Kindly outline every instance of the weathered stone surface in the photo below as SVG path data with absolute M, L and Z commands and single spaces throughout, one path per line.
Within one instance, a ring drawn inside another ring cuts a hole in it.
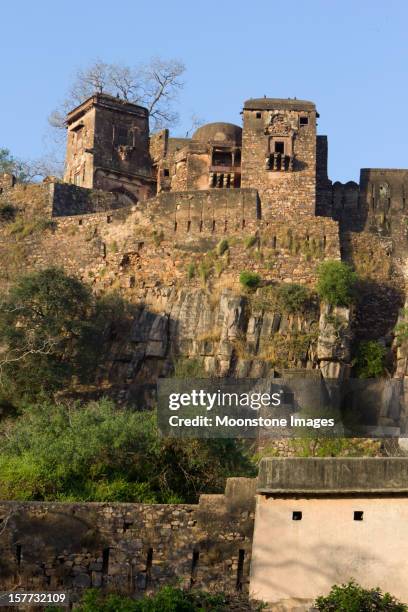
M 327 304 L 322 304 L 321 308 L 319 324 L 319 335 L 317 349 L 317 358 L 324 361 L 336 361 L 342 363 L 346 363 L 350 361 L 350 342 L 351 338 L 350 323 L 351 316 L 350 309 L 336 306 L 334 307 Z

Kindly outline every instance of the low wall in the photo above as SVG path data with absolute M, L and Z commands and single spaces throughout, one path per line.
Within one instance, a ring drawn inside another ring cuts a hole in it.
M 136 595 L 154 591 L 164 585 L 169 584 L 225 591 L 247 591 L 253 531 L 255 479 L 235 478 L 227 481 L 225 495 L 202 495 L 199 504 L 156 505 L 121 503 L 92 503 L 0 502 L 0 539 L 2 554 L 0 561 L 0 590 L 9 590 L 17 585 L 26 590 L 63 590 L 69 592 L 73 600 L 77 599 L 83 590 L 92 586 Z

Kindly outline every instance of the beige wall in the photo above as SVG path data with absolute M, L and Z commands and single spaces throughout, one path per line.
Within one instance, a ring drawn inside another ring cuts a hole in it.
M 407 560 L 408 556 L 408 498 L 379 498 L 273 499 L 258 495 L 256 511 L 250 589 L 254 597 L 270 602 L 282 602 L 276 610 L 304 610 L 318 595 L 328 593 L 332 585 L 354 579 L 365 587 L 380 587 L 383 591 L 388 591 L 404 602 L 408 602 Z M 355 521 L 353 517 L 354 511 L 364 511 L 363 521 Z M 292 511 L 301 511 L 303 516 L 301 521 L 292 520 Z

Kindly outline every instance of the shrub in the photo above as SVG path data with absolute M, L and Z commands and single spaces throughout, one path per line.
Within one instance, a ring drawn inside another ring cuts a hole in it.
M 279 287 L 278 294 L 278 301 L 283 311 L 290 313 L 304 312 L 310 302 L 310 294 L 307 288 L 298 284 L 284 284 Z
M 386 352 L 385 347 L 377 341 L 372 340 L 370 341 L 362 341 L 358 347 L 355 365 L 357 374 L 361 378 L 375 378 L 381 376 L 384 372 L 384 363 Z
M 244 242 L 244 247 L 248 249 L 253 247 L 258 241 L 258 237 L 254 235 L 255 236 L 250 236 L 245 239 Z
M 407 322 L 408 315 L 408 309 L 403 309 L 400 313 L 400 320 L 397 324 L 394 331 L 395 336 L 398 346 L 400 346 L 408 340 L 408 320 Z
M 324 262 L 318 267 L 318 279 L 317 290 L 320 298 L 324 301 L 332 305 L 344 306 L 348 306 L 355 300 L 355 287 L 357 280 L 357 275 L 347 263 L 332 260 Z
M 217 248 L 217 253 L 220 257 L 221 256 L 229 249 L 229 244 L 227 239 L 223 239 L 218 243 Z
M 365 589 L 352 580 L 346 584 L 338 585 L 334 585 L 328 596 L 322 596 L 317 598 L 314 605 L 320 612 L 370 612 L 374 610 L 388 612 L 407 612 L 408 608 L 405 604 L 401 603 L 388 593 L 382 593 L 379 588 Z
M 155 245 L 155 246 L 159 246 L 164 239 L 164 234 L 162 229 L 159 233 L 155 229 L 152 233 L 153 241 Z
M 152 412 L 135 412 L 117 407 L 107 400 L 82 405 L 72 403 L 68 405 L 45 403 L 24 408 L 19 417 L 7 423 L 7 436 L 2 435 L 0 453 L 0 499 L 28 500 L 152 502 L 165 503 L 196 502 L 199 493 L 223 492 L 226 476 L 253 475 L 253 469 L 244 451 L 244 445 L 236 440 L 205 440 L 169 438 L 161 436 L 156 425 L 156 414 Z
M 254 289 L 258 287 L 261 281 L 261 280 L 260 276 L 256 273 L 251 272 L 247 271 L 242 271 L 240 274 L 239 279 L 240 283 L 246 288 L 250 289 Z
M 187 268 L 187 276 L 188 280 L 190 280 L 195 277 L 196 273 L 196 267 L 194 263 L 190 263 Z
M 198 269 L 199 275 L 203 284 L 205 285 L 210 276 L 210 275 L 212 271 L 212 264 L 209 259 L 210 258 L 206 258 L 200 262 Z
M 193 590 L 185 590 L 167 585 L 155 594 L 145 596 L 136 600 L 121 594 L 105 594 L 95 589 L 91 589 L 85 592 L 77 608 L 78 612 L 192 612 L 202 612 L 207 611 L 222 612 L 236 609 L 236 602 L 230 602 L 230 597 L 221 593 L 210 593 Z
M 194 378 L 206 378 L 207 374 L 204 369 L 203 360 L 199 358 L 180 358 L 175 362 L 174 367 L 174 377 L 183 379 Z
M 23 239 L 36 233 L 40 233 L 47 230 L 54 230 L 56 226 L 56 223 L 50 219 L 42 218 L 31 220 L 27 220 L 22 217 L 18 217 L 9 225 L 9 233 L 14 236 L 18 239 Z
M 16 213 L 16 208 L 9 204 L 5 204 L 5 205 L 0 206 L 0 221 L 5 222 L 13 221 L 15 217 Z

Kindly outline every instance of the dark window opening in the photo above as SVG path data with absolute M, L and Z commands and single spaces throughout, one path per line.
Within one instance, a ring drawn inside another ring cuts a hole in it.
M 277 245 L 277 237 L 275 236 L 273 236 L 272 243 L 272 248 L 275 249 Z
M 187 223 L 187 232 L 189 232 L 191 228 L 191 220 L 188 220 Z
M 234 158 L 235 162 L 236 167 L 237 166 L 241 164 L 241 151 L 236 151 Z
M 118 127 L 117 130 L 117 136 L 116 140 L 118 145 L 127 145 L 128 143 L 128 129 L 125 127 Z
M 153 557 L 153 548 L 148 548 L 147 553 L 145 569 L 140 572 L 137 576 L 136 581 L 137 588 L 140 590 L 145 590 L 151 580 L 151 572 Z
M 213 155 L 212 165 L 217 166 L 232 166 L 232 152 L 215 151 L 214 150 Z
M 300 126 L 308 125 L 308 117 L 300 117 Z
M 284 142 L 280 141 L 275 141 L 274 145 L 275 149 L 274 149 L 276 153 L 284 154 Z
M 224 232 L 227 232 L 227 228 L 228 222 L 226 219 L 224 222 Z
M 236 587 L 237 591 L 242 591 L 243 585 L 244 570 L 245 550 L 241 549 L 239 551 L 238 563 L 237 572 L 237 578 Z
M 83 224 L 83 220 L 81 219 L 79 219 L 78 224 L 81 226 Z
M 146 576 L 146 587 L 151 578 L 151 572 L 153 557 L 153 548 L 149 548 L 147 552 L 146 565 L 146 570 L 145 568 Z
M 263 116 L 262 115 L 261 112 L 257 112 L 256 114 L 256 118 L 259 119 Z
M 214 233 L 216 226 L 216 222 L 214 219 L 212 222 L 212 230 Z
M 357 521 L 363 521 L 363 511 L 354 511 L 354 520 Z
M 191 568 L 191 572 L 190 587 L 193 587 L 196 581 L 198 568 L 199 556 L 199 551 L 197 550 L 193 550 L 192 563 Z
M 242 219 L 242 225 L 241 223 L 243 229 L 244 227 L 245 229 L 245 219 Z
M 164 175 L 164 177 L 169 177 L 170 173 L 169 169 L 164 169 L 163 173 Z
M 112 219 L 112 216 L 108 215 L 107 218 L 107 223 L 111 223 Z
M 16 547 L 16 558 L 17 566 L 19 567 L 21 566 L 22 554 L 22 546 L 21 544 L 17 544 Z
M 300 511 L 293 511 L 292 516 L 292 520 L 297 521 L 303 520 L 302 519 L 302 512 Z
M 199 229 L 200 232 L 202 232 L 203 226 L 203 222 L 204 221 L 200 220 Z
M 175 221 L 174 224 L 174 231 L 177 231 L 177 221 Z
M 109 571 L 109 560 L 110 550 L 109 548 L 105 548 L 104 550 L 103 548 L 102 559 L 102 573 L 103 575 L 107 575 Z

